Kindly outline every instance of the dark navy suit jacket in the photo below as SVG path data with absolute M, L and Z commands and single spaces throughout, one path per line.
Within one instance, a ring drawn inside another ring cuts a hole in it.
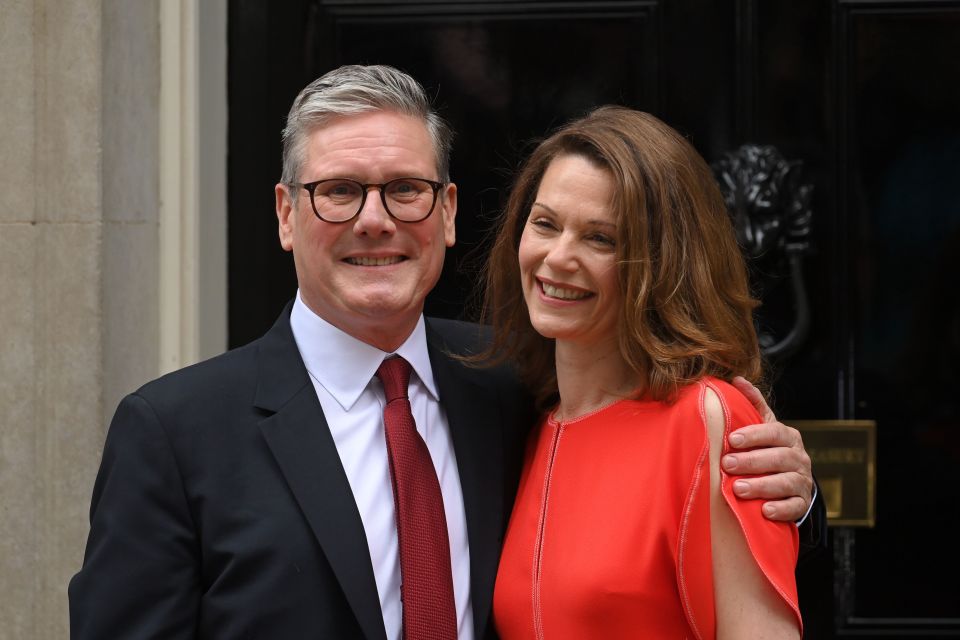
M 253 343 L 149 383 L 122 401 L 111 424 L 93 494 L 90 532 L 83 567 L 69 584 L 71 635 L 74 639 L 284 638 L 386 638 L 375 581 L 362 522 L 315 391 L 289 329 L 289 305 L 271 330 Z M 472 369 L 449 355 L 478 352 L 487 334 L 474 324 L 427 319 L 426 328 L 429 353 L 442 405 L 448 418 L 461 481 L 470 548 L 472 601 L 477 638 L 491 637 L 490 607 L 501 542 L 516 488 L 526 433 L 535 420 L 531 404 L 510 368 Z M 349 363 L 331 362 L 330 367 L 349 367 Z

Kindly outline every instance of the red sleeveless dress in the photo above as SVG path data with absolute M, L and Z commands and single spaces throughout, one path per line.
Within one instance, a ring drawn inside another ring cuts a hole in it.
M 706 387 L 714 388 L 724 408 L 727 432 L 762 421 L 752 406 L 734 387 L 710 377 L 682 389 L 676 403 L 624 400 L 580 418 L 560 423 L 548 416 L 531 438 L 497 576 L 494 603 L 495 624 L 502 640 L 597 638 L 715 638 L 715 620 L 710 538 L 709 447 L 703 404 Z M 761 515 L 762 501 L 739 500 L 732 492 L 732 479 L 723 474 L 721 491 L 740 523 L 757 565 L 800 620 L 794 572 L 799 545 L 795 524 L 770 522 Z

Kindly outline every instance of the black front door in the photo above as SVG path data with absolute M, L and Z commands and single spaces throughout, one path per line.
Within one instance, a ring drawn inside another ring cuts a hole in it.
M 877 503 L 875 527 L 833 529 L 831 550 L 799 571 L 808 638 L 960 636 L 960 549 L 954 541 L 960 524 L 953 472 L 960 468 L 960 189 L 960 1 L 895 1 L 811 0 L 806 2 L 708 1 L 395 2 L 295 0 L 279 3 L 232 0 L 229 18 L 229 257 L 230 343 L 237 346 L 261 334 L 296 288 L 292 260 L 278 248 L 272 190 L 280 172 L 280 130 L 292 99 L 309 80 L 342 63 L 387 63 L 409 71 L 425 85 L 457 132 L 451 172 L 459 187 L 458 244 L 449 254 L 441 282 L 428 301 L 428 314 L 451 317 L 467 314 L 489 231 L 530 140 L 597 105 L 614 102 L 654 113 L 685 134 L 710 162 L 746 142 L 775 146 L 787 159 L 803 161 L 803 180 L 813 185 L 811 233 L 803 266 L 811 316 L 809 332 L 795 352 L 774 362 L 776 408 L 783 419 L 874 419 L 877 424 Z M 796 306 L 775 280 L 764 291 L 761 326 L 788 326 Z

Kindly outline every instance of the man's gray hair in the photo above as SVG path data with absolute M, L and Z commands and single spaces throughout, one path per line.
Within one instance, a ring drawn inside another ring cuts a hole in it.
M 285 185 L 297 182 L 304 163 L 308 138 L 312 131 L 334 117 L 354 115 L 377 110 L 391 111 L 423 119 L 434 148 L 439 181 L 449 182 L 449 159 L 453 134 L 448 124 L 433 110 L 422 86 L 407 74 L 387 65 L 345 65 L 331 71 L 307 85 L 293 102 L 283 133 L 283 166 L 281 180 Z

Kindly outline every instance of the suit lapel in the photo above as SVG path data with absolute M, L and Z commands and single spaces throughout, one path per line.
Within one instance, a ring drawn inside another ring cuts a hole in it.
M 451 431 L 464 500 L 471 562 L 471 587 L 476 637 L 481 639 L 487 626 L 500 550 L 503 521 L 503 466 L 502 419 L 497 391 L 482 384 L 483 372 L 467 367 L 450 357 L 441 337 L 432 329 L 428 320 L 427 331 L 430 360 L 440 397 Z
M 275 414 L 261 421 L 260 429 L 308 523 L 320 544 L 367 639 L 385 640 L 386 635 L 365 533 L 347 478 L 315 392 L 298 351 L 290 329 L 289 305 L 281 317 L 260 343 L 260 367 L 255 406 Z

